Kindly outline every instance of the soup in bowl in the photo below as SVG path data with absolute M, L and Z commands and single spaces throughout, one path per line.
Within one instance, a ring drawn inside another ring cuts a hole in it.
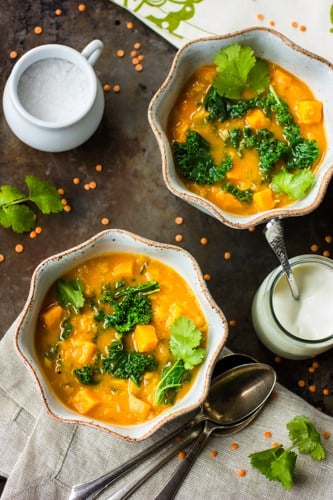
M 143 439 L 171 419 L 195 408 L 203 401 L 208 391 L 211 373 L 216 359 L 226 340 L 227 326 L 224 316 L 209 294 L 197 263 L 187 252 L 177 247 L 150 241 L 121 230 L 109 230 L 70 250 L 46 260 L 34 272 L 30 294 L 22 315 L 16 338 L 17 349 L 34 376 L 48 411 L 60 421 L 88 424 L 131 440 Z

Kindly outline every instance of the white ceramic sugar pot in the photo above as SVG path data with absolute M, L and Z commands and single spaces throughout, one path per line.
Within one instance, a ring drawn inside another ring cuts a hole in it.
M 32 49 L 23 55 L 15 65 L 6 83 L 3 96 L 3 109 L 6 120 L 13 133 L 23 142 L 36 149 L 48 152 L 57 152 L 66 151 L 81 145 L 93 135 L 100 123 L 104 112 L 104 97 L 101 85 L 93 68 L 103 49 L 103 43 L 99 40 L 93 40 L 85 47 L 81 53 L 70 47 L 58 44 L 46 44 Z

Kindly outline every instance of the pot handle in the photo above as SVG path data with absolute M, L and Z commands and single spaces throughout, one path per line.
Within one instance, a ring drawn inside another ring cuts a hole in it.
M 104 46 L 102 41 L 101 41 L 97 39 L 92 41 L 83 49 L 81 53 L 87 60 L 91 65 L 91 66 L 95 66 L 94 65 L 100 56 L 101 53 Z

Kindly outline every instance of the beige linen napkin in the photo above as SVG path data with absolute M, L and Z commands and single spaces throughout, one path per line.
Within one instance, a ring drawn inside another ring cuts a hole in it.
M 98 430 L 87 427 L 61 423 L 49 416 L 42 405 L 39 393 L 29 372 L 19 357 L 14 347 L 15 322 L 0 343 L 0 473 L 8 478 L 2 499 L 29 500 L 59 500 L 68 498 L 72 485 L 92 479 L 120 465 L 151 443 L 175 428 L 175 424 L 169 424 L 147 440 L 138 443 L 125 441 Z M 177 495 L 178 500 L 206 498 L 235 500 L 266 499 L 271 495 L 275 500 L 286 499 L 332 499 L 333 449 L 333 439 L 325 440 L 324 444 L 327 451 L 327 457 L 323 462 L 316 463 L 306 456 L 299 455 L 297 460 L 295 484 L 291 492 L 284 491 L 279 483 L 268 481 L 250 466 L 248 455 L 253 452 L 268 448 L 274 441 L 289 446 L 286 423 L 297 415 L 308 415 L 320 432 L 327 431 L 333 432 L 333 419 L 317 411 L 301 399 L 278 384 L 276 396 L 269 401 L 255 421 L 242 431 L 231 437 L 212 437 L 194 465 Z M 151 500 L 160 490 L 179 462 L 176 457 L 164 469 L 151 477 L 147 483 L 133 495 L 134 499 Z M 155 464 L 155 457 L 130 474 L 130 479 Z M 130 480 L 125 478 L 104 492 L 100 497 L 106 499 L 122 484 Z M 246 470 L 246 477 L 238 477 L 237 471 L 240 467 Z M 238 450 L 232 451 L 230 446 L 234 441 L 239 444 Z M 264 431 L 272 431 L 272 439 L 264 438 Z M 211 459 L 210 450 L 217 450 L 217 456 Z

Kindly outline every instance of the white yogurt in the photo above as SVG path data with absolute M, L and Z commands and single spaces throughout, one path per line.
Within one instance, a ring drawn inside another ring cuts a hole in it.
M 305 359 L 313 357 L 333 347 L 333 260 L 317 255 L 303 255 L 289 259 L 300 293 L 300 298 L 297 302 L 292 297 L 287 280 L 280 266 L 272 271 L 264 280 L 256 292 L 252 305 L 252 319 L 254 328 L 259 338 L 266 347 L 278 355 L 291 359 Z
M 18 97 L 23 107 L 32 115 L 37 118 L 46 122 L 57 123 L 67 122 L 73 119 L 80 114 L 84 108 L 86 103 L 88 80 L 86 75 L 79 67 L 72 63 L 63 59 L 57 58 L 46 58 L 34 63 L 25 70 L 20 79 L 18 85 Z
M 292 298 L 288 283 L 285 275 L 281 276 L 274 289 L 272 297 L 272 304 L 274 312 L 278 320 L 287 331 L 299 338 L 310 340 L 319 340 L 327 337 L 333 334 L 333 274 L 332 269 L 315 263 L 304 263 L 293 268 L 293 273 L 300 292 L 300 297 L 297 301 Z

